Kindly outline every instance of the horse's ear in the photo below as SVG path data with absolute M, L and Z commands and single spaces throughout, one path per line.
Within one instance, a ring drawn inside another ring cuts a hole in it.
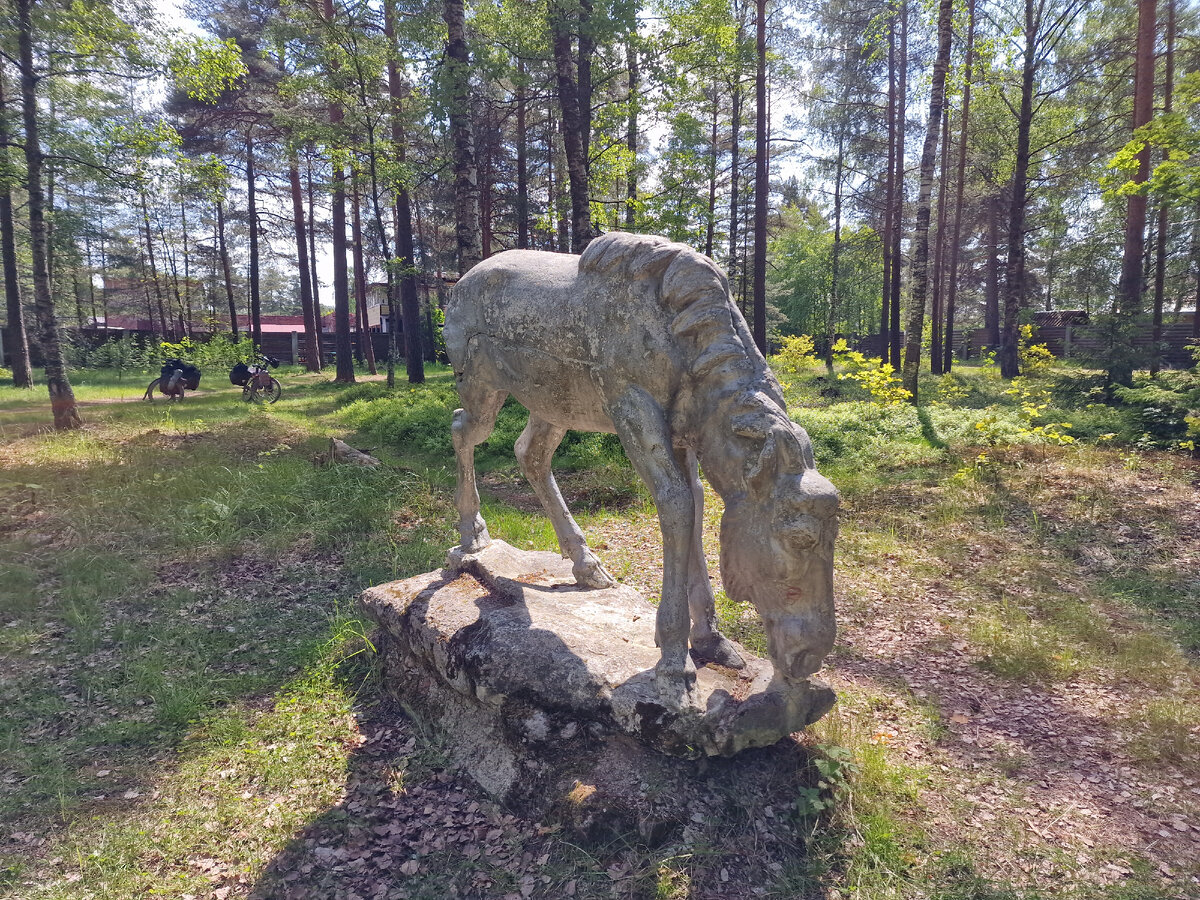
M 764 489 L 768 489 L 774 477 L 778 445 L 774 434 L 769 434 L 766 438 L 758 457 L 748 468 L 746 472 L 747 484 L 757 493 L 761 493 Z
M 810 468 L 816 468 L 807 434 L 794 425 L 787 429 L 779 429 L 779 436 L 778 445 L 782 471 L 798 473 Z

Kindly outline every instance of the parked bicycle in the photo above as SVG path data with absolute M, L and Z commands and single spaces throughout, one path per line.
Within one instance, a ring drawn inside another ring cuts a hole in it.
M 187 390 L 197 391 L 201 376 L 200 370 L 195 366 L 188 364 L 177 358 L 166 360 L 160 370 L 160 376 L 151 381 L 144 395 L 143 400 L 151 401 L 156 391 L 166 396 L 171 400 L 182 400 Z
M 269 369 L 279 367 L 279 360 L 260 354 L 252 364 L 240 362 L 230 370 L 230 382 L 243 388 L 242 400 L 256 402 L 275 403 L 281 395 L 281 386 L 278 380 L 271 376 Z

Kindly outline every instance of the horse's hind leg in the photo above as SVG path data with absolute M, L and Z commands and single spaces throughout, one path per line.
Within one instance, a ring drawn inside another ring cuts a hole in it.
M 577 583 L 583 586 L 601 588 L 614 586 L 615 582 L 590 549 L 578 525 L 570 514 L 552 473 L 551 463 L 554 452 L 567 430 L 531 415 L 525 428 L 516 443 L 515 450 L 518 462 L 553 524 L 563 557 L 571 559 Z
M 744 662 L 731 642 L 720 633 L 716 626 L 715 601 L 703 546 L 704 492 L 699 476 L 698 462 L 695 452 L 690 450 L 676 450 L 677 462 L 687 477 L 692 494 L 695 523 L 689 552 L 688 575 L 688 603 L 691 622 L 690 637 L 691 652 L 697 663 L 711 662 L 737 669 L 744 668 Z
M 458 388 L 464 407 L 454 411 L 452 423 L 452 438 L 456 456 L 457 472 L 456 505 L 459 517 L 460 546 L 463 552 L 474 553 L 488 546 L 491 540 L 480 512 L 480 502 L 477 490 L 473 456 L 475 447 L 486 439 L 493 429 L 496 418 L 507 396 L 506 392 L 483 389 L 474 389 L 461 380 Z

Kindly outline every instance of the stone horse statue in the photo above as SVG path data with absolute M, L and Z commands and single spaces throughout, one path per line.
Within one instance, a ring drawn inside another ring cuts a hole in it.
M 655 671 L 661 690 L 686 692 L 695 678 L 694 659 L 739 668 L 744 664 L 733 645 L 718 631 L 702 542 L 703 496 L 697 464 L 726 504 L 720 530 L 720 569 L 727 592 L 734 600 L 751 602 L 763 618 L 778 687 L 800 682 L 819 669 L 835 638 L 832 576 L 839 496 L 833 485 L 816 471 L 809 436 L 788 418 L 780 386 L 752 341 L 746 322 L 730 298 L 727 277 L 712 261 L 683 245 L 653 236 L 613 233 L 594 239 L 581 257 L 527 250 L 505 251 L 477 265 L 456 285 L 447 308 L 444 335 L 462 404 L 453 417 L 461 553 L 477 553 L 491 542 L 480 509 L 473 462 L 473 449 L 489 436 L 505 398 L 510 394 L 529 410 L 529 421 L 515 445 L 517 459 L 553 524 L 564 558 L 570 558 L 579 585 L 604 588 L 613 584 L 567 508 L 550 469 L 553 453 L 568 429 L 615 433 L 656 503 L 663 540 L 664 572 L 655 636 L 662 655 Z

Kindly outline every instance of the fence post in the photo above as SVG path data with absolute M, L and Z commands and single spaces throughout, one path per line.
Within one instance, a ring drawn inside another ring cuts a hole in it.
M 298 333 L 294 329 L 291 333 L 291 363 L 294 365 L 298 363 L 299 355 L 299 348 Z
M 1070 325 L 1066 325 L 1064 329 L 1063 351 L 1062 355 L 1064 359 L 1070 358 L 1071 354 L 1072 334 L 1072 328 Z

